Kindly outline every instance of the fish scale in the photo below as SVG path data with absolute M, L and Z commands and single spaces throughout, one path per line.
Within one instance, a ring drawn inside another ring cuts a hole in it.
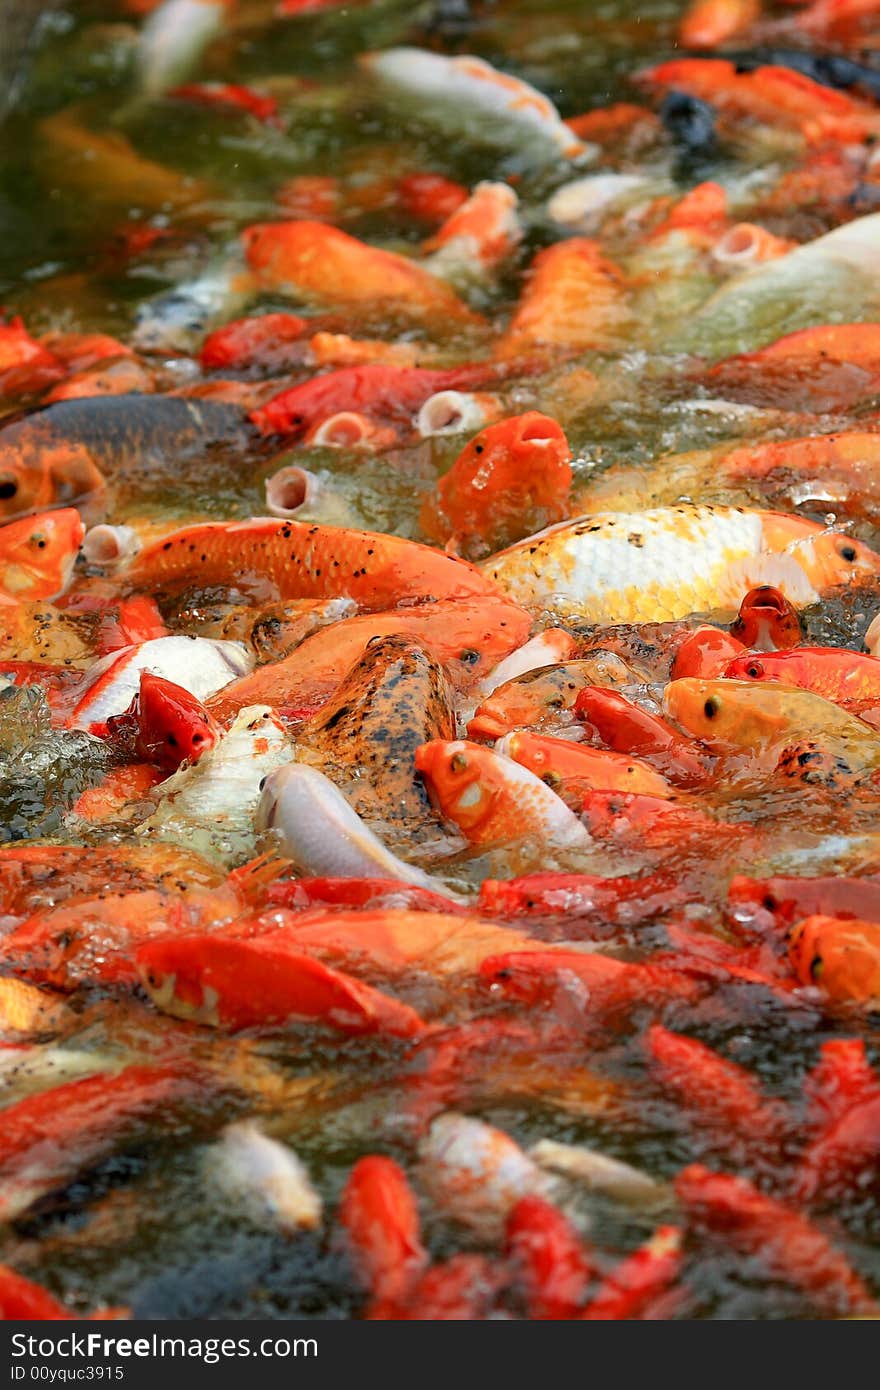
M 735 606 L 751 584 L 766 580 L 776 558 L 765 554 L 761 514 L 736 508 L 694 506 L 656 509 L 637 513 L 597 513 L 552 527 L 487 560 L 481 568 L 507 595 L 529 608 L 549 608 L 557 613 L 604 623 L 648 622 L 678 619 L 690 613 Z M 812 590 L 804 574 L 800 571 L 803 591 Z M 796 588 L 797 573 L 791 575 Z

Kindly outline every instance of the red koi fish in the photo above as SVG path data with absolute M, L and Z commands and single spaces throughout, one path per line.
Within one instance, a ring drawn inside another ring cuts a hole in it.
M 215 330 L 207 336 L 199 353 L 199 359 L 205 370 L 241 370 L 256 366 L 272 372 L 302 361 L 304 350 L 292 348 L 291 344 L 299 344 L 310 333 L 314 331 L 314 322 L 289 313 L 277 312 L 232 321 Z
M 506 1249 L 515 1269 L 517 1281 L 522 1290 L 529 1318 L 547 1320 L 572 1318 L 582 1308 L 593 1272 L 592 1264 L 577 1231 L 559 1209 L 539 1195 L 530 1194 L 521 1198 L 508 1214 L 506 1224 Z
M 33 394 L 43 391 L 65 375 L 65 366 L 51 350 L 31 336 L 20 317 L 16 317 L 7 322 L 0 322 L 0 397 Z
M 659 1025 L 653 1025 L 647 1032 L 645 1041 L 652 1067 L 664 1088 L 676 1097 L 688 1121 L 722 1147 L 747 1145 L 761 1147 L 776 1140 L 780 1133 L 781 1113 L 745 1069 L 721 1057 L 712 1049 L 692 1038 L 671 1032 Z
M 359 1159 L 351 1170 L 340 1201 L 339 1219 L 345 1231 L 349 1248 L 361 1282 L 376 1301 L 401 1302 L 407 1298 L 428 1263 L 428 1257 L 420 1239 L 420 1223 L 416 1198 L 402 1169 L 391 1159 L 376 1154 Z
M 803 646 L 784 651 L 739 655 L 729 662 L 720 674 L 724 677 L 745 680 L 777 682 L 811 691 L 846 708 L 866 702 L 880 704 L 880 658 L 840 648 Z
M 481 321 L 449 286 L 406 257 L 368 245 L 328 224 L 304 219 L 250 226 L 242 235 L 247 261 L 263 290 L 288 292 L 308 302 L 345 308 L 361 317 L 385 323 L 392 316 L 429 320 L 438 326 L 478 325 Z
M 397 196 L 402 210 L 417 220 L 431 224 L 439 225 L 447 221 L 467 200 L 469 195 L 467 188 L 441 175 L 432 173 L 416 173 L 403 176 L 397 183 Z
M 574 708 L 577 717 L 590 725 L 602 741 L 613 750 L 638 756 L 653 764 L 668 781 L 679 787 L 691 787 L 705 782 L 710 768 L 705 754 L 690 740 L 661 717 L 641 709 L 616 691 L 597 687 L 587 687 L 577 695 Z
M 646 1318 L 652 1306 L 666 1293 L 679 1277 L 684 1263 L 682 1232 L 678 1227 L 667 1225 L 658 1228 L 647 1242 L 617 1265 L 599 1287 L 581 1316 L 586 1320 L 616 1320 Z
M 243 112 L 254 117 L 262 123 L 280 128 L 282 124 L 279 118 L 277 99 L 269 95 L 260 93 L 246 86 L 220 83 L 189 83 L 173 89 L 166 94 L 172 99 Z
M 572 478 L 570 449 L 562 428 L 550 418 L 534 410 L 488 426 L 472 439 L 423 505 L 420 519 L 423 530 L 432 539 L 442 543 L 451 538 L 485 555 L 565 518 Z
M 60 595 L 68 586 L 85 531 L 79 512 L 74 508 L 68 507 L 25 518 L 0 526 L 0 599 L 13 600 L 49 599 Z
M 880 881 L 872 877 L 856 878 L 841 876 L 791 877 L 782 876 L 758 879 L 737 875 L 731 880 L 728 890 L 728 916 L 739 929 L 764 933 L 770 929 L 781 942 L 786 931 L 798 921 L 815 914 L 840 918 L 864 918 L 880 922 Z
M 505 755 L 535 774 L 570 804 L 576 803 L 579 810 L 585 793 L 594 789 L 637 793 L 661 798 L 675 796 L 675 790 L 650 764 L 634 756 L 574 743 L 570 740 L 545 736 L 525 731 L 515 731 L 504 736 L 496 745 L 496 751 Z
M 677 646 L 670 672 L 670 680 L 689 676 L 698 677 L 714 677 L 723 675 L 731 662 L 748 650 L 743 643 L 721 629 L 707 625 L 703 625 L 686 634 L 683 641 Z
M 610 927 L 636 925 L 642 920 L 653 919 L 663 912 L 682 905 L 688 896 L 686 888 L 670 877 L 651 875 L 636 878 L 554 873 L 541 873 L 508 880 L 485 879 L 481 884 L 477 904 L 479 910 L 487 915 L 503 919 L 519 915 L 554 916 L 559 914 L 579 920 L 587 917 Z
M 358 412 L 374 419 L 409 424 L 424 402 L 436 393 L 446 390 L 469 390 L 504 378 L 511 370 L 498 363 L 478 363 L 442 370 L 374 363 L 366 363 L 358 366 L 341 368 L 285 390 L 251 413 L 251 419 L 263 433 L 297 437 L 332 416 L 344 411 Z
M 139 1125 L 168 1115 L 169 1108 L 188 1100 L 205 1099 L 206 1076 L 191 1070 L 186 1074 L 170 1066 L 130 1065 L 115 1073 L 98 1073 L 27 1097 L 4 1109 L 0 1138 L 0 1215 L 7 1222 L 28 1209 L 36 1199 L 66 1184 L 79 1173 L 112 1152 Z
M 771 1277 L 803 1291 L 823 1313 L 839 1316 L 877 1316 L 877 1307 L 860 1277 L 819 1228 L 790 1207 L 761 1193 L 747 1179 L 713 1172 L 700 1165 L 691 1165 L 680 1172 L 675 1182 L 676 1194 L 692 1224 L 716 1234 L 749 1261 L 757 1261 Z
M 157 1007 L 177 1017 L 234 1031 L 252 1027 L 275 1027 L 300 1022 L 318 1022 L 347 1035 L 377 1033 L 412 1039 L 426 1027 L 412 1008 L 300 952 L 290 942 L 269 936 L 251 940 L 198 935 L 148 943 L 137 951 L 136 960 L 142 984 Z
M 133 751 L 138 758 L 172 772 L 184 761 L 195 762 L 215 744 L 219 731 L 218 726 L 197 697 L 181 686 L 146 670 L 141 670 L 139 691 L 126 712 L 107 721 L 109 736 L 133 734 Z

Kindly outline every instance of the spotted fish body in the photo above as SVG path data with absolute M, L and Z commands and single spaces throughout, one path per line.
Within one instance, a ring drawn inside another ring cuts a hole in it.
M 549 528 L 490 558 L 481 567 L 485 575 L 523 606 L 598 623 L 652 622 L 678 619 L 692 613 L 736 607 L 747 590 L 760 582 L 774 582 L 797 604 L 813 603 L 818 596 L 802 567 L 791 556 L 769 554 L 765 548 L 764 513 L 736 508 L 682 505 L 633 513 L 595 513 Z
M 443 670 L 420 643 L 401 633 L 372 641 L 350 671 L 337 692 L 301 732 L 298 739 L 308 749 L 304 757 L 319 756 L 321 768 L 341 784 L 353 809 L 370 823 L 379 820 L 398 829 L 410 841 L 423 825 L 438 830 L 423 783 L 415 774 L 414 751 L 424 742 L 455 737 L 450 688 Z

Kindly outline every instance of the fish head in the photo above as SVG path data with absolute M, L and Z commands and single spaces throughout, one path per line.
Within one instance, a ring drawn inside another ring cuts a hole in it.
M 30 440 L 23 434 L 19 441 L 0 444 L 0 521 L 11 520 L 42 508 L 68 505 L 80 499 L 103 492 L 106 482 L 85 447 L 76 443 L 42 443 L 36 439 Z
M 462 740 L 434 740 L 420 746 L 415 752 L 415 767 L 425 781 L 431 803 L 439 813 L 459 826 L 466 835 L 474 831 L 490 813 L 498 792 L 492 772 L 493 752 L 479 745 Z
M 743 599 L 736 619 L 729 629 L 730 635 L 745 646 L 758 651 L 770 651 L 774 649 L 786 649 L 798 644 L 801 639 L 801 626 L 795 608 L 780 590 L 770 585 L 760 585 L 750 590 Z
M 217 1026 L 219 1021 L 217 992 L 204 982 L 198 956 L 185 948 L 176 940 L 167 939 L 147 943 L 136 952 L 136 966 L 141 985 L 155 1006 L 163 1012 L 186 1021 Z
M 855 919 L 845 920 L 817 914 L 798 922 L 789 935 L 789 958 L 801 982 L 818 986 L 833 999 L 876 1007 L 880 997 L 880 925 Z
M 688 733 L 713 748 L 761 751 L 789 734 L 794 726 L 789 698 L 802 693 L 785 686 L 764 686 L 760 681 L 746 680 L 682 678 L 668 683 L 663 700 L 664 712 Z
M 880 574 L 880 555 L 864 543 L 850 536 L 797 517 L 776 513 L 765 513 L 762 524 L 765 544 L 773 553 L 791 556 L 803 570 L 814 588 L 821 591 L 847 584 L 862 578 Z
M 85 531 L 79 512 L 72 507 L 23 518 L 0 527 L 0 589 L 6 595 L 17 600 L 54 598 L 67 587 Z

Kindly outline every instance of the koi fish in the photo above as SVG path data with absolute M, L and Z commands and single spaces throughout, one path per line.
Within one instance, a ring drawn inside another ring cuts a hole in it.
M 215 745 L 219 730 L 201 703 L 188 689 L 142 668 L 139 689 L 126 712 L 107 721 L 111 736 L 124 735 L 130 728 L 133 733 L 133 751 L 137 757 L 171 771 L 176 771 L 182 762 L 194 763 Z
M 422 528 L 431 539 L 442 542 L 452 537 L 472 550 L 479 548 L 483 553 L 520 539 L 537 528 L 560 520 L 565 515 L 571 482 L 570 451 L 564 432 L 556 422 L 534 410 L 489 426 L 473 438 L 423 505 L 420 517 Z
M 300 343 L 313 330 L 313 324 L 308 320 L 286 312 L 277 312 L 230 321 L 209 333 L 202 344 L 199 353 L 199 361 L 206 370 L 242 370 L 257 365 L 268 371 L 276 371 L 300 361 L 301 352 L 292 345 Z
M 386 607 L 406 599 L 461 599 L 497 594 L 496 587 L 469 564 L 398 536 L 350 529 L 339 529 L 290 520 L 256 518 L 242 522 L 215 522 L 183 528 L 144 547 L 125 570 L 125 578 L 132 586 L 153 588 L 191 582 L 193 558 L 198 556 L 199 580 L 203 585 L 233 583 L 238 587 L 247 582 L 271 586 L 281 598 L 322 598 L 349 597 L 368 608 Z
M 367 321 L 373 319 L 383 324 L 395 316 L 457 326 L 478 325 L 481 321 L 449 286 L 421 266 L 399 254 L 372 247 L 327 224 L 306 219 L 249 226 L 242 235 L 247 262 L 262 290 L 288 293 L 309 303 L 343 307 Z
M 518 1272 L 517 1282 L 522 1286 L 529 1318 L 536 1319 L 564 1319 L 574 1317 L 583 1305 L 594 1268 L 577 1231 L 558 1208 L 537 1194 L 523 1196 L 508 1213 L 505 1230 L 507 1251 Z
M 355 1036 L 377 1032 L 399 1038 L 414 1038 L 426 1027 L 412 1008 L 298 951 L 291 943 L 272 935 L 249 940 L 211 936 L 186 936 L 144 944 L 135 955 L 142 985 L 157 1008 L 174 1016 L 204 1025 L 238 1031 L 245 1028 L 282 1026 L 300 1022 L 319 1022 L 344 1034 Z
M 843 918 L 863 918 L 880 921 L 880 882 L 873 878 L 855 878 L 842 875 L 810 877 L 794 877 L 776 876 L 764 879 L 755 879 L 739 874 L 731 879 L 728 889 L 728 915 L 739 930 L 764 932 L 768 926 L 782 939 L 783 931 L 802 919 L 814 915 Z
M 309 636 L 289 656 L 258 668 L 252 675 L 227 686 L 208 703 L 211 714 L 222 719 L 248 703 L 259 702 L 310 713 L 330 697 L 372 640 L 401 634 L 423 645 L 432 658 L 442 666 L 454 687 L 467 689 L 526 639 L 531 623 L 525 611 L 503 598 L 489 596 L 444 600 L 373 615 L 363 614 L 347 618 Z
M 803 329 L 789 334 L 754 352 L 726 358 L 714 365 L 706 374 L 707 384 L 730 399 L 750 401 L 762 405 L 818 411 L 844 410 L 875 393 L 880 385 L 880 324 L 842 324 Z
M 581 1315 L 584 1320 L 616 1320 L 636 1318 L 650 1318 L 655 1307 L 654 1317 L 668 1317 L 668 1307 L 663 1311 L 662 1298 L 679 1276 L 684 1263 L 682 1232 L 677 1226 L 665 1225 L 658 1228 L 651 1237 L 631 1255 L 620 1261 L 598 1288 Z
M 758 1261 L 771 1277 L 802 1290 L 825 1314 L 874 1316 L 877 1308 L 862 1280 L 819 1228 L 787 1205 L 761 1193 L 749 1180 L 711 1171 L 695 1163 L 679 1172 L 675 1182 L 675 1192 L 693 1226 L 713 1232 L 750 1262 Z
M 271 126 L 280 127 L 277 99 L 273 95 L 262 94 L 252 88 L 236 84 L 212 83 L 189 83 L 174 88 L 167 93 L 172 99 L 245 112 L 261 122 Z
M 515 731 L 505 735 L 495 746 L 495 751 L 526 767 L 571 804 L 572 800 L 582 802 L 584 789 L 594 789 L 629 792 L 661 797 L 674 795 L 674 788 L 649 764 L 636 757 L 585 746 L 566 739 L 548 737 L 524 731 Z
M 592 153 L 592 149 L 574 136 L 548 98 L 524 81 L 504 73 L 472 54 L 450 57 L 415 48 L 400 47 L 362 55 L 359 61 L 374 81 L 395 96 L 417 100 L 420 118 L 439 121 L 482 143 L 509 145 L 519 154 L 572 159 Z
M 122 396 L 63 401 L 0 427 L 0 518 L 9 519 L 48 506 L 62 506 L 104 491 L 108 478 L 125 479 L 157 472 L 166 476 L 172 463 L 176 472 L 182 462 L 225 442 L 242 448 L 247 438 L 247 423 L 239 409 L 210 402 L 186 401 L 164 396 Z
M 742 680 L 701 680 L 690 678 L 669 683 L 663 696 L 664 711 L 683 728 L 715 751 L 742 752 L 766 767 L 810 780 L 870 774 L 880 765 L 880 740 L 876 731 L 835 704 L 810 691 L 769 682 Z
M 741 31 L 747 29 L 760 18 L 762 9 L 761 0 L 692 0 L 679 26 L 679 39 L 684 48 L 714 48 L 722 46 L 726 41 L 737 36 Z
M 495 689 L 477 708 L 468 725 L 469 738 L 495 740 L 515 728 L 531 728 L 535 730 L 573 718 L 573 710 L 578 695 L 587 686 L 615 688 L 638 683 L 640 677 L 616 653 L 600 649 L 581 659 L 548 666 L 514 677 Z
M 14 601 L 56 598 L 68 588 L 85 531 L 79 512 L 73 508 L 65 508 L 0 525 L 0 599 Z
M 442 668 L 422 645 L 402 634 L 373 639 L 330 699 L 298 732 L 303 757 L 319 759 L 322 770 L 343 781 L 349 792 L 349 804 L 366 821 L 378 821 L 404 835 L 407 844 L 416 840 L 426 822 L 436 830 L 423 784 L 415 774 L 413 760 L 416 749 L 428 740 L 453 738 L 455 730 L 451 689 Z
M 539 842 L 559 848 L 586 849 L 592 844 L 589 834 L 560 798 L 538 777 L 514 761 L 475 743 L 437 740 L 421 746 L 415 753 L 415 767 L 425 779 L 432 803 L 443 816 L 454 822 L 469 841 L 480 844 L 507 843 L 526 836 L 535 836 Z
M 502 183 L 481 182 L 470 196 L 422 246 L 422 251 L 429 254 L 425 265 L 434 274 L 454 280 L 458 275 L 464 279 L 485 275 L 509 256 L 523 238 L 523 231 L 517 216 L 518 197 L 510 186 Z
M 538 253 L 531 265 L 523 294 L 511 321 L 496 348 L 496 356 L 509 359 L 546 348 L 577 351 L 613 347 L 629 316 L 624 278 L 619 270 L 604 255 L 596 242 L 581 238 L 571 238 L 548 247 Z
M 195 278 L 150 298 L 138 306 L 132 337 L 135 346 L 144 353 L 173 352 L 186 353 L 194 350 L 207 331 L 226 318 L 241 311 L 255 292 L 253 277 L 243 268 L 236 256 L 228 256 L 211 263 Z
M 399 880 L 441 895 L 449 893 L 441 881 L 399 858 L 386 847 L 357 814 L 343 795 L 323 773 L 302 763 L 290 763 L 265 780 L 257 812 L 257 828 L 265 830 L 279 830 L 283 850 L 306 874 L 357 878 L 375 876 Z
M 479 684 L 478 691 L 485 698 L 501 687 L 517 680 L 522 676 L 545 668 L 575 655 L 577 644 L 574 638 L 563 628 L 550 628 L 530 639 L 501 661 Z
M 82 683 L 62 696 L 59 711 L 68 727 L 88 730 L 105 725 L 109 717 L 123 715 L 139 691 L 143 672 L 149 672 L 181 687 L 191 695 L 203 699 L 251 669 L 252 658 L 243 644 L 177 635 L 170 635 L 111 652 L 96 662 L 85 672 Z
M 817 914 L 807 917 L 795 925 L 789 937 L 789 959 L 803 984 L 818 985 L 824 995 L 836 1003 L 852 1003 L 868 1010 L 880 1008 L 880 923 L 852 918 L 848 920 Z
M 815 603 L 819 590 L 880 571 L 880 558 L 864 544 L 807 521 L 777 513 L 728 508 L 684 505 L 635 513 L 596 513 L 551 527 L 490 558 L 481 565 L 482 572 L 514 600 L 531 608 L 599 623 L 663 621 L 720 608 L 737 607 L 744 591 L 763 581 L 773 582 L 796 605 Z
M 724 453 L 718 460 L 718 466 L 732 482 L 754 480 L 778 495 L 798 502 L 809 496 L 833 503 L 844 511 L 873 518 L 878 512 L 877 466 L 880 461 L 880 436 L 859 431 L 845 431 L 832 434 L 751 444 Z
M 402 1169 L 391 1159 L 376 1154 L 359 1159 L 351 1170 L 340 1200 L 339 1219 L 344 1229 L 360 1280 L 376 1300 L 401 1301 L 409 1294 L 428 1262 L 428 1255 L 420 1241 L 420 1223 L 416 1198 Z
M 505 1132 L 474 1118 L 450 1112 L 435 1117 L 418 1147 L 420 1182 L 439 1209 L 486 1239 L 491 1239 L 502 1233 L 510 1212 L 521 1198 L 528 1195 L 542 1195 L 552 1190 L 552 1181 Z
M 801 624 L 796 611 L 791 603 L 778 589 L 768 585 L 760 585 L 744 596 L 737 616 L 730 628 L 730 636 L 755 652 L 769 652 L 787 649 L 800 645 L 802 638 Z
M 137 829 L 138 837 L 175 842 L 185 847 L 195 846 L 204 857 L 222 862 L 240 862 L 253 855 L 255 844 L 254 820 L 264 779 L 291 757 L 291 745 L 284 729 L 269 707 L 254 705 L 241 710 L 228 730 L 191 766 L 183 767 L 159 785 L 157 809 Z
M 322 1218 L 322 1200 L 311 1181 L 304 1165 L 291 1148 L 267 1136 L 255 1123 L 244 1121 L 227 1126 L 217 1142 L 208 1149 L 203 1158 L 202 1171 L 208 1183 L 224 1200 L 243 1210 L 255 1224 L 290 1235 L 320 1227 Z
M 786 651 L 739 655 L 728 662 L 720 674 L 729 679 L 777 682 L 807 690 L 845 707 L 861 702 L 880 701 L 880 658 L 835 648 L 799 646 Z
M 294 438 L 317 427 L 329 418 L 343 412 L 357 412 L 373 420 L 411 425 L 413 418 L 428 399 L 442 391 L 468 389 L 503 378 L 508 370 L 503 363 L 479 363 L 441 370 L 373 363 L 344 367 L 285 390 L 251 413 L 252 420 L 264 434 L 283 434 Z
M 176 84 L 196 66 L 204 50 L 222 31 L 230 0 L 165 0 L 149 15 L 140 33 L 136 57 L 138 84 L 144 96 L 149 99 L 158 97 Z
M 14 1220 L 41 1197 L 64 1185 L 108 1154 L 144 1123 L 154 1123 L 182 1102 L 205 1100 L 206 1076 L 193 1070 L 186 1074 L 171 1066 L 130 1065 L 113 1074 L 99 1072 L 29 1097 L 5 1108 L 0 1151 L 0 1215 L 4 1221 Z

